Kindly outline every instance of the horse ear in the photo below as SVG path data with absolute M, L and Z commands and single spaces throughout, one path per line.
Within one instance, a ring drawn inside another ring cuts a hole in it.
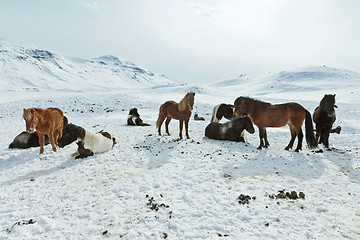
M 334 98 L 336 95 L 337 94 L 334 94 Z

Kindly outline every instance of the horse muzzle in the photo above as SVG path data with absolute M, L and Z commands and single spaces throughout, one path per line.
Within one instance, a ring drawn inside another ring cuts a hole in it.
M 27 129 L 26 131 L 30 133 L 34 133 L 34 129 Z

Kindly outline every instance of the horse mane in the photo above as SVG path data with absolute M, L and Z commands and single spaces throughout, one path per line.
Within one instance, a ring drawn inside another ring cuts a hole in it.
M 179 111 L 181 112 L 185 110 L 187 106 L 187 95 L 188 95 L 187 93 L 179 103 L 178 106 Z
M 241 97 L 241 98 L 252 101 L 256 103 L 266 104 L 267 105 L 271 105 L 271 103 L 262 101 L 260 100 L 248 97 Z
M 193 92 L 188 92 L 179 103 L 178 106 L 179 111 L 181 112 L 186 110 L 188 101 L 188 97 L 190 96 L 194 96 L 195 93 Z

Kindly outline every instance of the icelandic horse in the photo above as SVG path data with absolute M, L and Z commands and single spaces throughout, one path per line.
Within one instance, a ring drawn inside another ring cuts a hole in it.
M 167 101 L 160 106 L 159 111 L 159 115 L 157 121 L 157 127 L 159 135 L 161 135 L 161 126 L 165 119 L 167 120 L 165 122 L 166 132 L 169 136 L 170 135 L 169 131 L 168 126 L 172 118 L 179 120 L 179 129 L 180 127 L 179 136 L 181 140 L 182 138 L 182 134 L 183 124 L 185 121 L 185 126 L 186 136 L 188 139 L 190 138 L 188 132 L 188 125 L 191 114 L 192 108 L 193 110 L 195 92 L 188 92 L 184 97 L 178 104 L 174 101 Z
M 298 138 L 298 143 L 295 152 L 298 152 L 302 147 L 302 143 L 303 135 L 301 127 L 305 119 L 305 129 L 306 141 L 309 148 L 314 148 L 318 146 L 313 130 L 311 115 L 304 107 L 297 103 L 289 103 L 272 105 L 272 104 L 246 97 L 239 97 L 234 102 L 235 109 L 234 114 L 236 116 L 240 116 L 245 113 L 249 116 L 252 122 L 257 126 L 259 130 L 260 144 L 258 149 L 266 148 L 270 145 L 267 138 L 266 127 L 281 127 L 287 124 L 289 125 L 291 134 L 291 140 L 284 150 L 288 150 L 292 148 L 296 137 Z
M 26 123 L 26 132 L 34 132 L 36 128 L 36 132 L 39 138 L 40 152 L 41 155 L 44 151 L 45 134 L 49 137 L 49 141 L 51 145 L 54 152 L 58 151 L 57 150 L 57 145 L 58 139 L 62 138 L 63 124 L 63 113 L 60 109 L 56 108 L 48 108 L 44 109 L 40 108 L 29 108 L 23 110 L 23 117 Z
M 325 147 L 325 148 L 329 148 L 329 134 L 332 133 L 336 133 L 340 134 L 341 128 L 339 125 L 336 129 L 332 129 L 333 123 L 335 122 L 336 118 L 335 109 L 333 109 L 338 107 L 335 104 L 335 94 L 333 95 L 329 94 L 325 94 L 323 98 L 320 102 L 320 104 L 314 111 L 313 116 L 313 120 L 315 124 L 316 134 L 316 138 L 319 143 L 323 143 Z

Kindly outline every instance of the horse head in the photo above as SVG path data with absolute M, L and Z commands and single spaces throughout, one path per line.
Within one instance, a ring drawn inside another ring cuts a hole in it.
M 226 119 L 231 120 L 234 116 L 234 105 L 228 104 L 227 103 L 224 107 L 223 115 Z
M 58 142 L 58 146 L 61 148 L 62 148 L 70 144 L 78 139 L 78 138 L 83 139 L 85 136 L 85 129 L 82 128 L 82 127 L 74 125 L 75 124 L 70 123 L 63 128 L 63 132 L 62 137 Z
M 39 122 L 39 120 L 34 109 L 32 108 L 27 108 L 29 109 L 24 109 L 23 113 L 23 117 L 26 123 L 26 131 L 31 133 L 34 132 L 36 127 Z
M 336 94 L 333 95 L 329 94 L 325 94 L 325 95 L 321 101 L 320 102 L 320 108 L 324 110 L 328 115 L 329 117 L 333 117 L 335 114 L 335 109 L 333 109 L 338 107 L 335 104 L 335 98 Z
M 194 92 L 190 92 L 186 94 L 187 105 L 189 108 L 191 112 L 193 110 L 194 100 L 195 93 Z
M 246 115 L 247 111 L 247 109 L 246 98 L 242 97 L 238 97 L 235 101 L 234 104 L 234 108 L 235 108 L 234 112 L 234 116 L 237 117 L 241 116 Z
M 140 117 L 140 114 L 139 116 L 137 108 L 133 108 L 129 111 L 129 115 L 135 116 L 136 117 Z
M 251 120 L 248 116 L 244 116 L 242 117 L 245 121 L 245 122 L 244 126 L 247 131 L 251 134 L 255 133 L 255 130 L 253 124 Z

